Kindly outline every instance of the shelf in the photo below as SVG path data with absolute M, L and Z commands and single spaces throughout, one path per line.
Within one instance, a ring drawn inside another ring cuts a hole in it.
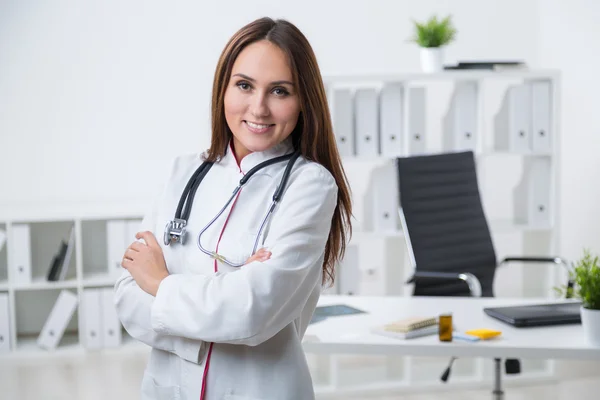
M 340 75 L 324 76 L 323 79 L 328 83 L 349 83 L 354 84 L 362 82 L 393 82 L 416 81 L 441 81 L 472 80 L 495 79 L 499 78 L 504 79 L 513 79 L 517 78 L 524 79 L 554 79 L 560 76 L 559 70 L 541 70 L 515 69 L 513 70 L 498 71 L 484 70 L 451 70 L 435 73 L 408 73 L 388 75 Z
M 77 288 L 78 284 L 76 279 L 72 279 L 61 281 L 48 281 L 43 277 L 38 277 L 33 279 L 31 283 L 27 283 L 11 284 L 15 290 L 37 290 L 60 289 Z
M 521 224 L 508 220 L 492 220 L 488 222 L 491 231 L 499 233 L 527 232 L 548 231 L 552 229 L 551 225 L 543 226 L 534 226 L 525 224 Z M 396 238 L 403 238 L 404 234 L 402 230 L 394 231 L 362 231 L 356 230 L 353 234 L 353 239 L 369 238 L 373 239 Z
M 80 345 L 77 333 L 67 333 L 61 339 L 56 349 L 51 350 L 47 350 L 38 346 L 37 343 L 37 336 L 29 335 L 26 337 L 18 337 L 16 349 L 12 352 L 12 356 L 17 357 L 37 357 L 49 355 L 81 355 L 85 354 L 85 349 Z
M 82 287 L 86 287 L 114 286 L 117 279 L 109 276 L 108 274 L 100 273 L 94 273 L 86 275 L 82 282 Z

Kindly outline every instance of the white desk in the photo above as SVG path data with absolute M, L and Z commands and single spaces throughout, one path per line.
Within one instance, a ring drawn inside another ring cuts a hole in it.
M 581 325 L 568 325 L 528 328 L 516 328 L 488 316 L 483 312 L 483 308 L 489 306 L 544 303 L 548 299 L 519 299 L 432 297 L 378 297 L 356 296 L 322 296 L 318 305 L 346 304 L 367 312 L 366 314 L 332 317 L 309 326 L 303 344 L 305 351 L 315 353 L 332 353 L 431 356 L 549 359 L 593 360 L 600 361 L 600 347 L 593 347 L 585 342 Z M 450 342 L 440 342 L 437 335 L 406 340 L 396 339 L 370 333 L 370 328 L 410 316 L 436 316 L 445 312 L 452 312 L 454 323 L 458 331 L 482 328 L 501 330 L 503 335 L 495 339 L 472 342 L 457 340 Z
M 504 359 L 508 358 L 541 359 L 600 360 L 600 347 L 594 347 L 586 343 L 581 325 L 570 325 L 524 328 L 516 328 L 488 316 L 483 311 L 483 307 L 524 304 L 547 303 L 549 299 L 516 299 L 437 297 L 379 297 L 357 296 L 322 296 L 318 305 L 345 304 L 365 311 L 368 313 L 327 318 L 308 327 L 303 344 L 305 351 L 309 353 L 332 354 L 358 354 L 381 355 L 449 357 L 474 358 L 478 357 Z M 370 328 L 411 316 L 437 316 L 446 312 L 452 312 L 454 325 L 460 333 L 470 329 L 487 328 L 502 331 L 502 335 L 494 339 L 471 342 L 456 339 L 452 342 L 440 342 L 436 335 L 405 340 L 391 338 L 371 333 Z M 499 361 L 496 365 L 496 377 L 494 399 L 503 399 Z

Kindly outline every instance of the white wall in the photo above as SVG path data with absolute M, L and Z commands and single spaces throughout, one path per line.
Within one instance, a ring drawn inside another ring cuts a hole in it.
M 4 0 L 0 7 L 0 208 L 23 202 L 44 208 L 63 203 L 131 201 L 141 204 L 166 173 L 169 160 L 178 153 L 200 150 L 208 145 L 210 87 L 217 59 L 227 39 L 242 25 L 262 15 L 288 18 L 303 30 L 315 49 L 324 75 L 381 72 L 389 73 L 419 71 L 418 48 L 405 40 L 411 35 L 411 18 L 423 19 L 434 13 L 452 13 L 459 30 L 458 41 L 447 49 L 447 60 L 504 58 L 523 59 L 534 64 L 537 56 L 537 3 L 517 0 L 403 1 L 314 1 L 289 2 L 271 1 L 172 2 L 146 1 L 118 1 L 86 2 L 71 0 L 49 2 Z M 352 175 L 361 174 L 360 170 L 351 170 Z M 355 181 L 365 181 L 357 175 Z

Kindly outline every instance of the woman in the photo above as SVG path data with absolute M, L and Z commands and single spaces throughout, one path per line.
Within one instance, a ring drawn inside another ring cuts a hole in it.
M 142 399 L 313 399 L 314 392 L 301 341 L 316 306 L 323 284 L 334 280 L 334 265 L 344 253 L 346 240 L 351 231 L 351 201 L 347 181 L 335 144 L 323 83 L 313 51 L 303 34 L 288 21 L 263 18 L 249 24 L 236 33 L 226 46 L 217 65 L 212 94 L 212 143 L 207 153 L 177 157 L 170 177 L 152 212 L 144 219 L 143 228 L 124 255 L 122 265 L 126 270 L 116 284 L 116 305 L 120 319 L 130 335 L 153 347 L 142 383 Z M 290 159 L 261 168 L 233 198 L 232 191 L 249 171 L 263 161 L 295 153 L 300 154 L 291 168 L 280 202 L 261 232 L 263 220 Z M 171 225 L 183 191 L 195 172 L 205 162 L 212 163 L 188 204 L 194 204 L 186 220 L 183 244 L 176 226 Z M 196 241 L 202 231 L 200 243 L 207 252 L 200 251 Z M 210 225 L 231 197 L 232 201 Z M 253 254 L 256 242 L 261 248 Z M 171 227 L 165 236 L 165 226 Z

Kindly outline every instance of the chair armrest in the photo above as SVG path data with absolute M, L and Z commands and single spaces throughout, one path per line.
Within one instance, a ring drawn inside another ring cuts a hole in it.
M 472 297 L 482 297 L 482 290 L 480 282 L 476 276 L 470 273 L 460 273 L 438 272 L 431 272 L 419 271 L 414 273 L 412 277 L 406 283 L 411 283 L 415 282 L 418 278 L 430 278 L 450 280 L 462 280 L 467 283 L 470 292 Z
M 553 263 L 557 265 L 562 265 L 568 269 L 568 262 L 560 257 L 540 257 L 520 256 L 516 257 L 512 256 L 511 257 L 507 257 L 502 260 L 501 264 L 512 262 L 525 262 L 548 263 Z

